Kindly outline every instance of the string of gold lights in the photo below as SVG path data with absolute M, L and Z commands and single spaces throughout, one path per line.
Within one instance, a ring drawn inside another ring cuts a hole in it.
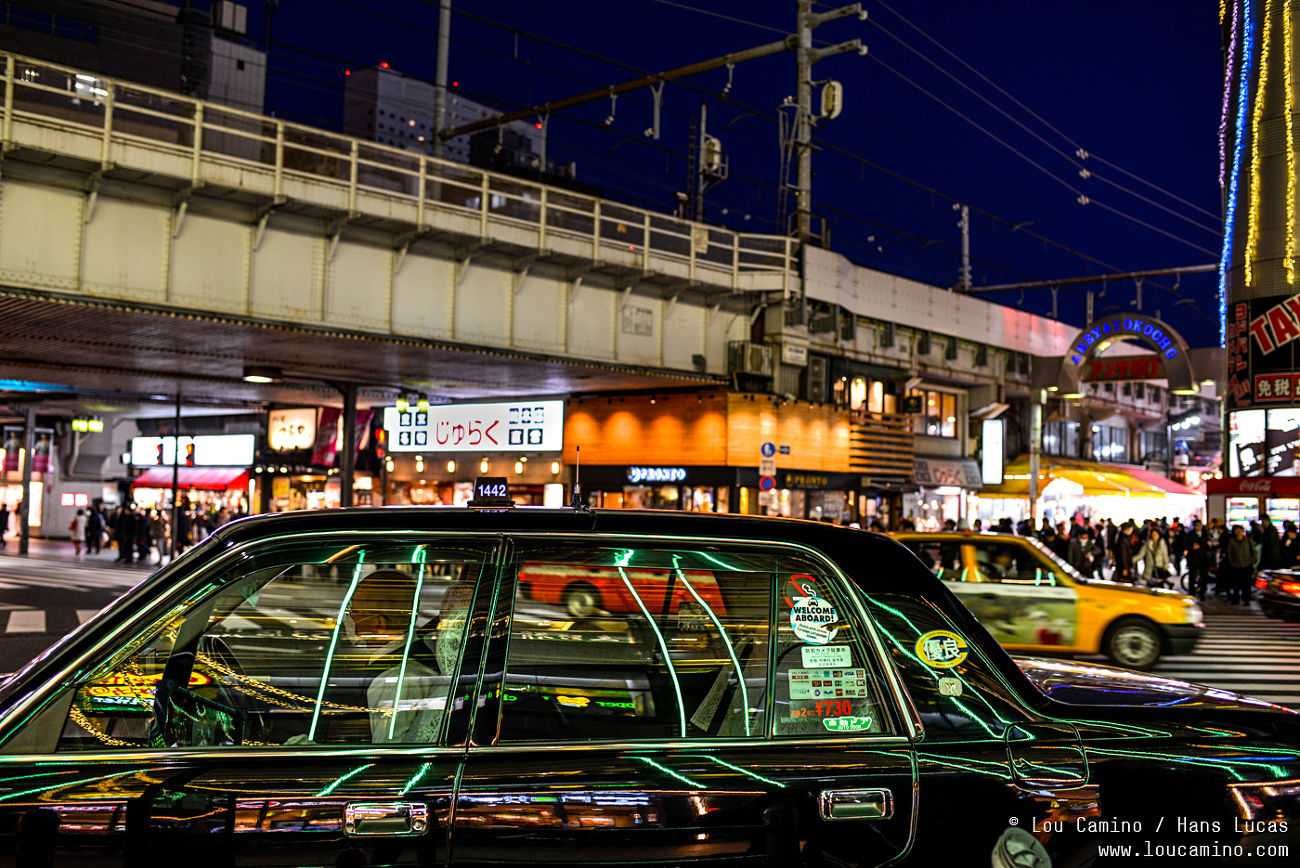
M 1259 70 L 1254 108 L 1251 124 L 1251 159 L 1250 198 L 1248 214 L 1247 244 L 1244 259 L 1244 282 L 1247 287 L 1253 285 L 1253 270 L 1258 244 L 1261 194 L 1260 185 L 1260 167 L 1261 155 L 1259 129 L 1264 107 L 1264 93 L 1268 78 L 1270 49 L 1272 34 L 1273 0 L 1266 0 Z
M 1283 10 L 1282 23 L 1284 41 L 1283 48 L 1283 63 L 1285 102 L 1284 113 L 1286 133 L 1287 159 L 1286 240 L 1285 269 L 1289 286 L 1296 283 L 1297 238 L 1296 233 L 1296 150 L 1294 128 L 1295 101 L 1294 97 L 1292 51 L 1293 28 L 1291 10 L 1289 6 Z

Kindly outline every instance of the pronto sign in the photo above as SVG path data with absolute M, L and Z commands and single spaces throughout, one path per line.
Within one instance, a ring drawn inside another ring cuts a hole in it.
M 1084 365 L 1116 341 L 1131 341 L 1144 344 L 1154 350 L 1162 364 L 1170 391 L 1181 391 L 1195 388 L 1186 343 L 1176 331 L 1163 322 L 1141 314 L 1116 314 L 1096 321 L 1079 333 L 1072 342 L 1070 351 L 1062 361 L 1057 387 L 1065 393 L 1076 393 L 1085 372 L 1092 372 Z M 1135 375 L 1133 379 L 1146 379 Z

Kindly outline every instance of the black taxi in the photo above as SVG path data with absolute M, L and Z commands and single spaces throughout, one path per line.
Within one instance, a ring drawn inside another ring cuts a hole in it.
M 144 582 L 0 686 L 0 865 L 150 866 L 563 864 L 568 865 L 1099 865 L 1117 854 L 1198 854 L 1197 863 L 1289 864 L 1300 845 L 1300 717 L 1282 707 L 1124 670 L 1040 668 L 1039 682 L 1020 669 L 952 593 L 899 543 L 879 535 L 814 523 L 736 516 L 559 509 L 382 508 L 283 514 L 235 522 Z M 571 580 L 603 589 L 599 602 L 576 611 L 544 589 Z

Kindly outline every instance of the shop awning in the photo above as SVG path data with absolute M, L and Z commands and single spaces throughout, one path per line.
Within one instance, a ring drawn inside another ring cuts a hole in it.
M 1200 497 L 1198 493 L 1183 485 L 1140 468 L 1123 466 L 1043 455 L 1039 461 L 1039 494 L 1054 480 L 1063 479 L 1082 488 L 1082 495 L 1089 496 L 1163 497 L 1172 493 Z M 1007 464 L 1002 485 L 986 486 L 980 493 L 980 497 L 994 497 L 1028 499 L 1029 493 L 1029 456 L 1021 456 Z
M 973 459 L 931 457 L 918 455 L 913 458 L 914 469 L 913 476 L 916 483 L 926 487 L 943 486 L 957 486 L 970 489 L 980 489 L 982 485 L 981 474 L 978 464 Z
M 179 488 L 210 490 L 234 490 L 247 489 L 249 481 L 249 473 L 247 468 L 233 467 L 181 467 L 176 469 Z M 150 468 L 132 481 L 132 488 L 171 488 L 174 468 L 170 466 L 159 466 Z

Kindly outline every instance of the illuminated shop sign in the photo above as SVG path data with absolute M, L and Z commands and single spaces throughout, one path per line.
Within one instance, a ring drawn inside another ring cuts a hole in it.
M 627 469 L 627 477 L 630 483 L 637 484 L 644 482 L 663 483 L 682 482 L 687 478 L 687 469 L 680 467 L 648 467 L 632 466 Z
M 1300 404 L 1297 390 L 1300 386 L 1300 294 L 1285 297 L 1273 296 L 1235 303 L 1230 308 L 1226 342 L 1228 379 L 1226 395 L 1230 410 L 1263 403 Z
M 1075 365 L 1081 364 L 1097 343 L 1104 340 L 1122 339 L 1126 336 L 1144 337 L 1155 345 L 1164 359 L 1172 360 L 1178 358 L 1180 352 L 1174 337 L 1166 331 L 1167 327 L 1159 321 L 1139 315 L 1131 315 L 1101 321 L 1091 328 L 1081 333 L 1072 349 L 1070 360 Z
M 1228 451 L 1229 475 L 1235 477 L 1266 476 L 1299 476 L 1296 458 L 1300 450 L 1300 409 L 1260 409 L 1233 412 L 1229 416 L 1229 446 Z
M 182 453 L 179 461 L 175 459 L 176 440 L 175 436 L 157 437 L 136 437 L 131 440 L 131 464 L 135 466 L 167 465 L 218 466 L 248 467 L 254 462 L 255 438 L 252 434 L 212 435 L 181 436 L 180 441 Z
M 384 410 L 384 426 L 387 432 L 389 450 L 396 452 L 451 452 L 458 451 L 487 453 L 503 451 L 560 451 L 563 446 L 564 401 L 535 401 L 537 402 L 435 405 L 424 411 L 412 406 L 403 412 L 392 406 Z
M 296 409 L 283 409 L 270 411 L 268 417 L 268 444 L 271 450 L 278 452 L 310 449 L 315 445 L 317 430 L 317 408 L 298 408 Z

